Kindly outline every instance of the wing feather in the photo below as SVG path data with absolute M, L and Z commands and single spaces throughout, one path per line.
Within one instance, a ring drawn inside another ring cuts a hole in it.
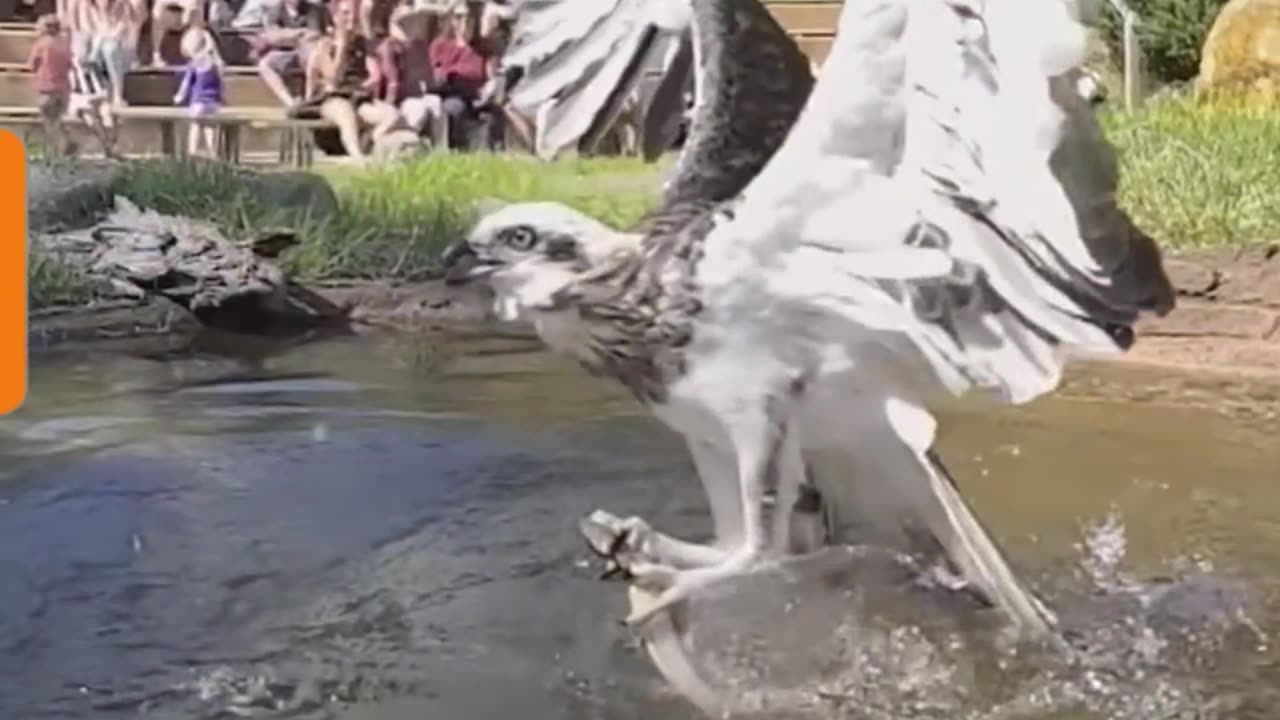
M 645 71 L 661 58 L 662 43 L 655 40 L 654 33 L 675 37 L 689 28 L 688 0 L 530 0 L 517 10 L 512 43 L 502 59 L 503 69 L 522 68 L 522 76 L 509 93 L 516 108 L 538 117 L 534 150 L 544 158 L 553 157 L 591 133 L 599 135 L 616 116 L 619 103 L 633 90 Z
M 667 185 L 659 214 L 683 214 L 681 208 L 710 206 L 736 197 L 765 165 L 786 138 L 808 98 L 814 82 L 807 59 L 795 41 L 759 0 L 692 0 L 696 82 L 701 90 L 693 114 L 690 130 L 674 174 Z
M 1088 104 L 1073 89 L 1084 58 L 1084 32 L 1074 0 L 861 0 L 843 5 L 837 38 L 807 105 L 785 143 L 744 191 L 734 216 L 707 239 L 704 283 L 739 287 L 745 275 L 772 273 L 766 285 L 788 299 L 825 308 L 864 327 L 890 328 L 913 339 L 946 386 L 958 393 L 973 385 L 998 388 L 1010 402 L 1024 402 L 1056 387 L 1066 351 L 1115 352 L 1131 342 L 1131 326 L 1141 311 L 1168 312 L 1174 297 L 1154 242 L 1135 228 L 1115 202 L 1116 162 Z M 866 262 L 866 258 L 892 258 L 879 252 L 904 246 L 943 250 L 952 260 L 926 272 L 890 262 Z

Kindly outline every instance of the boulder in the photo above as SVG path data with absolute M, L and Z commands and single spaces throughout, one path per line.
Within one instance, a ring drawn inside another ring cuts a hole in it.
M 1270 101 L 1280 100 L 1280 0 L 1230 0 L 1218 13 L 1203 45 L 1199 74 L 1195 86 L 1196 94 L 1201 97 L 1222 93 L 1243 95 L 1249 98 Z
M 104 289 L 97 295 L 144 303 L 160 298 L 183 309 L 204 325 L 239 332 L 272 334 L 310 328 L 341 318 L 341 313 L 325 301 L 290 283 L 272 258 L 296 241 L 289 232 L 276 229 L 238 243 L 227 239 L 212 223 L 140 209 L 125 198 L 116 198 L 116 210 L 87 230 L 36 235 L 37 242 L 79 268 Z

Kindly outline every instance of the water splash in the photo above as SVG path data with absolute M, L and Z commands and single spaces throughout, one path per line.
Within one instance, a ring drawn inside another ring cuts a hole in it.
M 793 565 L 786 573 L 756 575 L 731 589 L 699 601 L 706 605 L 691 617 L 690 645 L 707 681 L 733 699 L 734 715 L 863 720 L 894 720 L 904 717 L 956 720 L 1046 720 L 1064 715 L 1113 720 L 1232 717 L 1222 709 L 1249 703 L 1220 681 L 1234 673 L 1224 670 L 1245 651 L 1264 647 L 1245 609 L 1245 594 L 1239 586 L 1189 567 L 1176 578 L 1146 584 L 1124 573 L 1127 545 L 1125 520 L 1114 508 L 1106 517 L 1083 528 L 1077 563 L 1084 570 L 1083 585 L 1048 598 L 1062 615 L 1067 646 L 1009 643 L 991 612 L 941 588 L 907 581 L 920 568 L 907 560 L 864 548 L 861 555 Z M 860 569 L 836 578 L 834 566 L 853 561 Z M 775 617 L 779 605 L 790 608 L 783 618 Z

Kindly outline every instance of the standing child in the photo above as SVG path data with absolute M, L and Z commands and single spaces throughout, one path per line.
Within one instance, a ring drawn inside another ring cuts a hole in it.
M 32 72 L 38 98 L 38 110 L 45 134 L 45 141 L 61 152 L 72 153 L 75 149 L 65 133 L 63 118 L 67 111 L 70 97 L 72 64 L 71 48 L 67 39 L 63 36 L 58 18 L 52 14 L 45 14 L 36 21 L 38 37 L 30 53 L 28 64 Z
M 202 144 L 210 157 L 217 157 L 217 137 L 215 124 L 209 119 L 218 112 L 223 102 L 222 61 L 212 34 L 207 29 L 198 27 L 187 30 L 182 38 L 181 49 L 188 62 L 184 70 L 180 86 L 174 100 L 177 105 L 186 104 L 189 109 L 188 152 L 189 156 L 198 156 Z

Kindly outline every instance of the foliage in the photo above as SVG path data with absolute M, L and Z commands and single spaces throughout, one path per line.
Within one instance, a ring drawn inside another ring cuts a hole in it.
M 1154 80 L 1162 84 L 1189 80 L 1197 76 L 1202 46 L 1216 16 L 1228 0 L 1126 0 L 1127 4 L 1140 18 L 1138 37 L 1145 61 L 1147 74 Z M 1123 24 L 1118 12 L 1107 6 L 1101 9 L 1099 25 L 1116 59 L 1123 56 Z

